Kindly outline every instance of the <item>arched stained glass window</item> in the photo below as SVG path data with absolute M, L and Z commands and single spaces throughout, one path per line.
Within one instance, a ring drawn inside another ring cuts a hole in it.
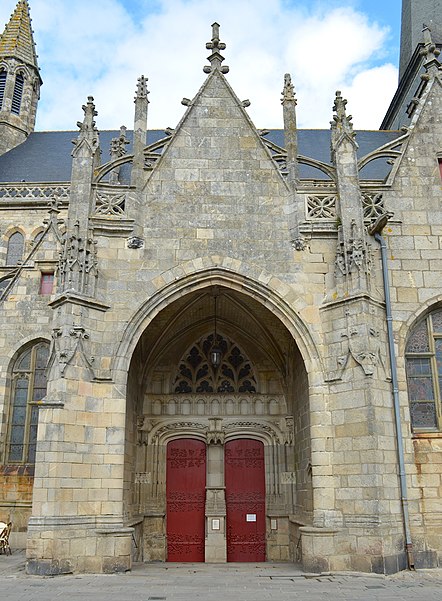
M 175 393 L 252 393 L 256 392 L 257 383 L 251 363 L 239 347 L 233 342 L 217 334 L 217 346 L 221 352 L 221 361 L 218 368 L 213 367 L 210 360 L 210 352 L 214 344 L 214 335 L 210 334 L 193 345 L 185 354 L 179 364 L 173 387 Z
M 8 463 L 35 463 L 37 429 L 38 407 L 32 403 L 42 399 L 46 394 L 46 368 L 50 346 L 45 342 L 40 342 L 20 354 L 13 366 L 11 394 L 11 405 L 6 457 Z
M 23 257 L 24 243 L 24 239 L 23 235 L 19 232 L 15 232 L 9 237 L 7 249 L 6 262 L 7 266 L 17 265 L 21 261 Z
M 19 73 L 16 76 L 14 87 L 12 102 L 11 108 L 11 112 L 19 115 L 20 111 L 23 94 L 24 84 L 24 79 L 23 74 Z
M 440 429 L 442 422 L 441 392 L 442 388 L 442 308 L 431 312 L 428 316 L 413 327 L 406 345 L 406 368 L 411 419 L 413 430 L 435 430 Z
M 5 89 L 6 84 L 7 72 L 3 69 L 1 69 L 0 72 L 0 109 L 2 108 L 3 104 Z

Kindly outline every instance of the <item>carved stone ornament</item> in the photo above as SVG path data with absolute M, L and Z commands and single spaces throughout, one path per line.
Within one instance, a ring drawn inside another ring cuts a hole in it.
M 147 84 L 148 78 L 147 78 L 143 75 L 142 75 L 138 78 L 137 83 L 137 88 L 136 92 L 135 101 L 138 99 L 147 99 L 147 94 L 148 96 L 149 92 L 147 88 Z
M 258 422 L 246 421 L 239 421 L 230 423 L 222 428 L 227 432 L 234 430 L 252 430 L 265 433 L 272 438 L 274 442 L 282 442 L 281 438 L 276 429 L 272 425 Z
M 163 435 L 169 432 L 174 431 L 192 431 L 204 434 L 207 432 L 207 425 L 198 422 L 183 421 L 177 422 L 168 423 L 164 425 L 157 430 L 153 428 L 151 433 L 151 438 L 149 437 L 151 443 L 155 443 L 159 442 Z
M 291 243 L 293 248 L 297 251 L 303 251 L 307 249 L 308 247 L 308 243 L 304 237 L 300 236 L 298 236 L 298 237 L 292 240 Z
M 155 421 L 151 420 L 145 416 L 137 416 L 137 442 L 138 446 L 145 445 L 149 444 L 149 435 L 156 423 Z
M 361 275 L 363 274 L 370 275 L 371 269 L 371 257 L 368 246 L 364 238 L 358 236 L 356 224 L 352 219 L 352 234 L 347 244 L 344 243 L 342 232 L 342 227 L 340 227 L 338 233 L 337 256 L 335 262 L 335 269 L 336 277 L 346 276 L 353 274 Z
M 121 126 L 120 129 L 119 136 L 111 140 L 110 152 L 111 160 L 112 162 L 120 158 L 126 154 L 126 146 L 130 143 L 126 136 L 127 129 L 125 126 Z M 119 183 L 120 167 L 117 167 L 111 171 L 109 175 L 109 183 L 114 185 Z
M 93 297 L 95 293 L 96 283 L 98 277 L 96 243 L 92 237 L 82 238 L 79 233 L 79 224 L 77 220 L 73 233 L 66 238 L 63 251 L 60 256 L 58 273 L 59 279 L 59 289 L 62 291 L 71 290 L 87 296 Z
M 294 102 L 296 105 L 296 99 L 294 91 L 294 86 L 291 79 L 291 75 L 287 72 L 284 76 L 284 87 L 282 92 L 282 96 L 281 103 L 283 104 L 286 102 Z
M 284 444 L 289 446 L 293 444 L 294 438 L 294 420 L 293 416 L 286 416 L 281 424 L 281 429 L 283 433 L 284 439 Z
M 48 370 L 56 365 L 58 366 L 60 375 L 63 379 L 66 375 L 66 371 L 69 365 L 73 364 L 73 360 L 77 356 L 82 364 L 90 373 L 93 378 L 94 374 L 93 366 L 95 358 L 86 352 L 85 344 L 89 339 L 89 335 L 83 326 L 74 326 L 65 329 L 59 328 L 55 328 L 52 332 L 52 341 L 49 360 L 48 361 Z
M 208 445 L 223 445 L 225 438 L 225 433 L 222 431 L 221 424 L 223 420 L 219 418 L 209 418 L 209 429 L 206 434 L 206 441 Z
M 144 246 L 144 241 L 141 237 L 134 236 L 127 239 L 127 248 L 132 249 L 136 249 L 143 248 Z
M 226 48 L 226 44 L 220 41 L 219 32 L 220 25 L 216 22 L 212 24 L 212 37 L 211 42 L 206 43 L 206 49 L 212 50 L 212 54 L 207 58 L 211 64 L 210 66 L 205 66 L 202 70 L 206 73 L 210 73 L 216 69 L 220 70 L 221 72 L 225 74 L 229 72 L 229 66 L 221 66 L 224 59 L 220 52 Z
M 368 325 L 362 325 L 360 326 L 354 326 L 349 328 L 347 333 L 342 334 L 342 338 L 347 338 L 348 342 L 348 349 L 347 354 L 338 358 L 338 363 L 342 369 L 344 369 L 350 356 L 353 358 L 356 363 L 360 365 L 366 376 L 373 376 L 375 369 L 378 365 L 383 365 L 383 361 L 381 351 L 380 332 Z
M 73 143 L 75 147 L 72 153 L 72 157 L 81 157 L 90 156 L 94 157 L 94 163 L 98 165 L 100 153 L 99 136 L 94 117 L 98 114 L 95 108 L 93 96 L 89 96 L 88 99 L 87 104 L 82 106 L 84 113 L 84 118 L 83 122 L 76 122 L 80 130 L 78 138 L 73 140 Z

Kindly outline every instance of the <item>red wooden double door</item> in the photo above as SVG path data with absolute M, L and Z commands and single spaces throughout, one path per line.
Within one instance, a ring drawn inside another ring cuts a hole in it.
M 249 439 L 230 440 L 225 446 L 225 466 L 227 561 L 232 562 L 258 562 L 265 561 L 265 487 L 264 448 L 261 442 Z M 201 441 L 190 439 L 179 439 L 168 443 L 167 450 L 166 495 L 167 499 L 167 560 L 173 562 L 204 562 L 205 528 L 206 444 Z

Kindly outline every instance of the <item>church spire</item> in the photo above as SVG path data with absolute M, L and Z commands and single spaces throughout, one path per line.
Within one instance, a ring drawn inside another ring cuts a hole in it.
M 0 37 L 0 59 L 5 58 L 14 58 L 23 63 L 38 70 L 37 57 L 31 24 L 29 5 L 27 0 L 20 0 L 17 5 L 3 33 Z
M 42 82 L 39 71 L 30 15 L 28 0 L 20 0 L 17 4 L 15 10 L 0 37 L 0 155 L 21 144 L 34 129 L 39 92 Z

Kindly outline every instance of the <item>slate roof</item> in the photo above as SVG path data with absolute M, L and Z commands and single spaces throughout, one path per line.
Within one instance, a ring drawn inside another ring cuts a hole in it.
M 46 182 L 69 182 L 71 176 L 73 140 L 78 136 L 78 131 L 59 131 L 55 132 L 33 132 L 25 142 L 0 157 L 0 182 L 20 182 L 24 181 L 33 183 Z M 298 130 L 298 142 L 299 154 L 330 164 L 330 130 L 307 130 Z M 361 157 L 402 135 L 401 131 L 357 131 L 356 139 L 359 147 L 357 156 Z M 361 179 L 384 180 L 391 168 L 384 159 L 373 161 L 361 171 Z M 111 139 L 119 136 L 119 130 L 112 131 L 100 131 L 100 144 L 102 151 L 102 164 L 110 160 L 109 152 Z M 327 177 L 317 170 L 305 165 L 300 165 L 300 178 L 314 178 L 323 179 Z M 283 148 L 284 142 L 284 130 L 270 130 L 265 138 Z M 165 137 L 164 130 L 149 130 L 146 143 L 151 144 Z M 127 131 L 127 137 L 132 143 L 132 131 Z M 131 153 L 131 143 L 127 148 L 127 152 Z

